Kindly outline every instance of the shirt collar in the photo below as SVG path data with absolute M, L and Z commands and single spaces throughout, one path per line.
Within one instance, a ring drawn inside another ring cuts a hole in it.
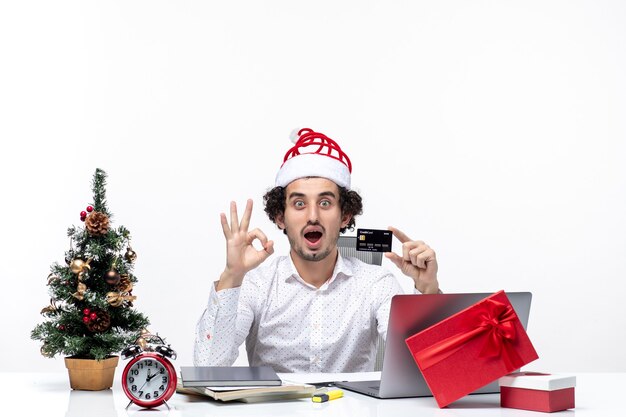
M 321 290 L 329 286 L 338 277 L 351 277 L 354 273 L 351 264 L 347 262 L 339 251 L 337 259 L 331 278 L 320 287 Z M 308 286 L 313 287 L 303 280 L 298 273 L 290 254 L 286 256 L 287 257 L 285 267 L 281 272 L 281 276 L 282 280 L 287 281 L 291 279 L 294 279 Z

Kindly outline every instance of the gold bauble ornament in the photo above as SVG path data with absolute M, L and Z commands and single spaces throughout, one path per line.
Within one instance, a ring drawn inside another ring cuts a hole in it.
M 148 341 L 146 339 L 150 339 L 151 333 L 145 328 L 140 331 L 141 336 L 139 336 L 136 340 L 136 344 L 140 346 L 142 350 L 144 350 L 145 351 L 148 345 Z
M 70 264 L 70 269 L 73 273 L 78 274 L 79 274 L 85 270 L 89 270 L 90 268 L 89 262 L 92 260 L 90 258 L 88 261 L 84 261 L 81 259 L 73 259 Z
M 134 263 L 137 258 L 137 253 L 133 250 L 131 246 L 129 245 L 124 256 L 126 260 L 132 263 L 133 261 Z
M 41 355 L 47 358 L 53 358 L 54 356 L 55 355 L 51 352 L 50 352 L 48 343 L 45 343 L 41 346 L 40 351 Z
M 143 337 L 139 337 L 136 341 L 137 345 L 138 345 L 142 348 L 141 349 L 145 351 L 147 346 L 147 342 Z

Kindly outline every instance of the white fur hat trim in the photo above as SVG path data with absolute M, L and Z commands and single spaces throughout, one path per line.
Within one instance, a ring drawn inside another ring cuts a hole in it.
M 293 157 L 284 162 L 276 177 L 275 186 L 285 187 L 294 180 L 307 177 L 319 177 L 326 178 L 345 188 L 350 189 L 351 179 L 350 171 L 346 165 L 338 160 L 327 155 L 316 153 L 305 153 Z

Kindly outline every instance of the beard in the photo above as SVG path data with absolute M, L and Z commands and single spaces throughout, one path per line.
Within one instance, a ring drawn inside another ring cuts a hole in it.
M 324 259 L 334 252 L 331 243 L 334 243 L 336 246 L 339 236 L 339 229 L 333 234 L 327 235 L 328 239 L 328 246 L 319 250 L 321 251 L 315 252 L 305 252 L 305 248 L 301 245 L 299 245 L 297 240 L 295 236 L 292 236 L 287 228 L 284 229 L 286 233 L 291 247 L 300 258 L 307 261 L 318 262 Z M 323 232 L 326 232 L 325 228 Z

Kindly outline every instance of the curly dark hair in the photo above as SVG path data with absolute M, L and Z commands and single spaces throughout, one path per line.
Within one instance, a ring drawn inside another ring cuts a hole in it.
M 357 192 L 338 185 L 339 193 L 339 201 L 342 215 L 348 214 L 352 216 L 346 227 L 341 228 L 339 232 L 343 233 L 347 230 L 354 230 L 356 216 L 362 214 L 363 206 L 361 197 Z M 276 224 L 276 219 L 284 214 L 286 202 L 286 198 L 285 187 L 277 186 L 268 191 L 263 197 L 266 212 L 270 220 Z M 286 229 L 282 232 L 286 235 Z

